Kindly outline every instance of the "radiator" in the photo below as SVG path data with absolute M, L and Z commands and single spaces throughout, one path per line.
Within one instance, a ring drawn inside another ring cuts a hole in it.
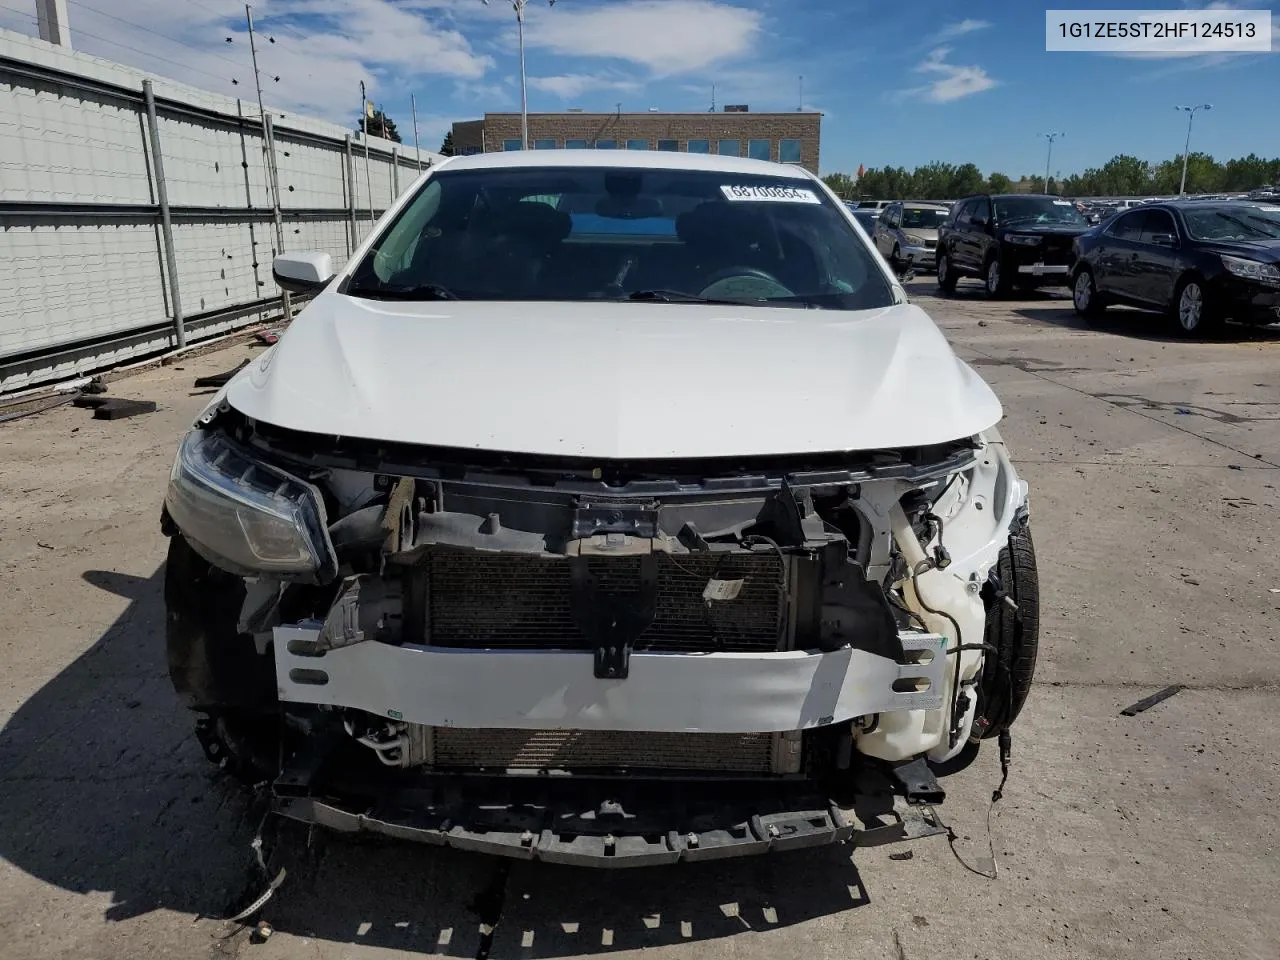
M 426 641 L 432 645 L 471 648 L 582 648 L 586 642 L 572 619 L 570 566 L 567 559 L 434 547 L 429 552 L 423 568 L 426 581 Z M 676 652 L 748 652 L 779 649 L 786 632 L 786 568 L 777 553 L 742 553 L 658 555 L 656 619 L 638 639 L 635 649 Z M 622 594 L 639 581 L 640 561 L 638 557 L 590 557 L 587 561 L 602 589 Z M 702 592 L 712 577 L 746 581 L 735 600 L 704 602 Z
M 588 770 L 661 769 L 722 773 L 735 772 L 767 774 L 775 769 L 773 734 L 659 733 L 603 731 L 433 728 L 433 732 L 434 765 L 438 768 L 543 769 Z

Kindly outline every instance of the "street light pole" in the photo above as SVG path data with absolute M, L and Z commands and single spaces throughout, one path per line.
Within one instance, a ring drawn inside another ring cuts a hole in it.
M 1065 132 L 1051 131 L 1040 135 L 1048 140 L 1048 151 L 1046 159 L 1046 163 L 1044 181 L 1044 193 L 1049 194 L 1049 174 L 1051 163 L 1053 145 L 1056 139 L 1060 137 L 1065 136 Z
M 512 6 L 515 12 L 518 26 L 519 60 L 520 64 L 521 110 L 521 137 L 522 149 L 529 150 L 528 132 L 527 87 L 524 42 L 524 12 L 529 0 L 511 0 Z M 554 6 L 556 0 L 548 0 L 548 6 Z M 485 5 L 489 5 L 489 0 L 481 0 Z
M 1191 131 L 1193 118 L 1196 111 L 1203 109 L 1207 111 L 1213 108 L 1209 103 L 1191 106 L 1175 106 L 1175 110 L 1186 111 L 1188 115 L 1188 124 L 1183 159 L 1179 196 L 1185 196 L 1185 190 Z

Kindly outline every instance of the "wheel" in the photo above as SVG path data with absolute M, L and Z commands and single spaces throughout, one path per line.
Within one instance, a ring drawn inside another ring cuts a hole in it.
M 1106 305 L 1097 291 L 1094 279 L 1091 272 L 1088 268 L 1082 268 L 1077 272 L 1072 288 L 1074 309 L 1077 314 L 1088 319 L 1096 319 L 1105 309 Z
M 244 581 L 207 563 L 180 534 L 171 537 L 165 573 L 166 633 L 167 657 L 171 682 L 187 706 L 198 714 L 196 734 L 207 757 L 239 780 L 253 785 L 274 777 L 278 768 L 279 722 L 273 657 L 258 654 L 251 635 L 238 633 L 238 621 L 245 594 Z
M 1004 589 L 1017 606 L 1016 611 L 1001 599 L 990 595 L 984 640 L 998 651 L 986 656 L 979 684 L 977 717 L 985 721 L 982 738 L 991 738 L 1012 724 L 1022 709 L 1032 684 L 1038 651 L 1039 613 L 1038 575 L 1033 543 L 1029 528 L 1011 534 L 1008 545 L 998 554 L 997 571 Z
M 1183 280 L 1179 285 L 1174 296 L 1174 318 L 1177 323 L 1178 332 L 1185 336 L 1193 336 L 1202 335 L 1216 327 L 1218 320 L 1206 295 L 1200 280 L 1194 276 Z
M 895 273 L 900 274 L 902 270 L 901 253 L 899 245 L 895 243 L 889 262 Z
M 956 288 L 959 275 L 951 266 L 949 259 L 945 252 L 940 248 L 937 255 L 936 271 L 937 283 L 940 289 L 946 293 L 952 293 Z
M 984 273 L 984 287 L 989 298 L 998 298 L 1004 296 L 1008 293 L 1010 285 L 1000 264 L 998 257 L 993 257 L 987 263 Z

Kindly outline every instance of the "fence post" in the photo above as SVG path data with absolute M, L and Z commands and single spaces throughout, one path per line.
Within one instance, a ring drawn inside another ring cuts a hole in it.
M 399 184 L 399 148 L 392 148 L 392 202 L 398 196 L 400 191 Z
M 276 238 L 277 255 L 284 253 L 284 239 L 279 182 L 274 137 L 274 127 L 270 113 L 263 112 L 263 123 L 266 149 L 268 157 L 267 174 L 271 182 L 271 191 L 273 199 L 273 216 Z M 290 293 L 286 290 L 281 290 L 281 297 L 285 322 L 293 319 Z
M 345 138 L 347 191 L 349 214 L 349 258 L 358 244 L 357 238 L 356 225 L 355 178 L 352 136 L 348 133 Z
M 147 122 L 154 174 L 161 217 L 162 237 L 174 318 L 176 346 L 182 349 L 187 343 L 177 270 L 170 211 L 160 143 L 156 110 L 152 81 L 148 79 L 143 81 L 143 91 L 147 114 Z

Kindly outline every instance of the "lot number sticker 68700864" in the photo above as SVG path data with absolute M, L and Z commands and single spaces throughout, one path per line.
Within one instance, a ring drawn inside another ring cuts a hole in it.
M 817 204 L 821 202 L 817 195 L 811 190 L 799 187 L 781 186 L 739 185 L 722 185 L 721 190 L 726 199 L 730 201 L 763 202 L 784 202 Z

